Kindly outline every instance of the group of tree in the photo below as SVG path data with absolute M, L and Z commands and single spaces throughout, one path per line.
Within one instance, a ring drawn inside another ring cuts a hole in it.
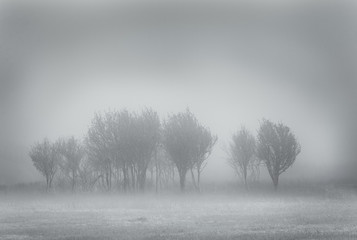
M 82 159 L 84 155 L 84 150 L 80 144 L 78 140 L 73 137 L 66 140 L 62 139 L 58 139 L 55 143 L 51 143 L 48 139 L 44 139 L 43 142 L 37 144 L 33 146 L 29 154 L 32 160 L 34 165 L 46 179 L 46 189 L 50 189 L 52 186 L 53 180 L 55 176 L 60 170 L 63 175 L 70 181 L 72 190 L 74 190 L 78 178 L 80 174 L 80 164 Z
M 55 178 L 73 191 L 79 188 L 85 191 L 91 191 L 97 188 L 109 191 L 114 188 L 125 192 L 144 191 L 148 185 L 155 186 L 155 190 L 174 185 L 176 176 L 178 176 L 181 192 L 185 189 L 187 173 L 191 175 L 191 182 L 195 190 L 200 191 L 200 184 L 201 174 L 207 164 L 207 160 L 210 155 L 217 140 L 217 136 L 213 135 L 209 129 L 201 124 L 190 110 L 171 115 L 162 122 L 157 112 L 151 109 L 146 109 L 138 113 L 125 110 L 119 111 L 109 111 L 102 114 L 96 112 L 84 140 L 78 140 L 73 137 L 66 139 L 59 139 L 53 143 L 46 139 L 34 145 L 29 153 L 34 165 L 46 179 L 46 188 L 51 189 Z M 294 162 L 301 148 L 290 128 L 281 123 L 276 123 L 263 119 L 256 137 L 243 127 L 233 135 L 229 150 L 229 164 L 243 181 L 245 188 L 249 188 L 248 179 L 258 179 L 261 165 L 265 165 L 276 189 L 278 184 L 280 174 L 287 170 Z
M 238 132 L 233 135 L 229 150 L 229 161 L 230 165 L 235 171 L 239 177 L 243 180 L 245 188 L 248 189 L 248 178 L 256 178 L 259 173 L 260 166 L 261 164 L 265 165 L 272 180 L 275 189 L 277 189 L 280 175 L 288 169 L 294 162 L 301 149 L 300 145 L 295 136 L 291 131 L 290 128 L 281 123 L 274 123 L 264 118 L 260 125 L 258 132 L 257 139 L 243 126 Z
M 34 145 L 29 153 L 34 165 L 45 178 L 47 189 L 51 189 L 55 177 L 71 186 L 72 191 L 79 187 L 83 190 L 91 190 L 98 188 L 110 190 L 114 187 L 124 191 L 144 191 L 148 184 L 147 180 L 154 184 L 156 191 L 175 182 L 175 175 L 179 175 L 180 189 L 184 192 L 187 172 L 190 171 L 194 188 L 199 191 L 201 173 L 206 165 L 206 161 L 212 151 L 217 139 L 208 128 L 204 127 L 188 109 L 184 112 L 172 115 L 162 123 L 157 113 L 151 109 L 146 109 L 139 113 L 126 110 L 116 111 L 109 111 L 102 114 L 96 113 L 86 135 L 82 141 L 72 137 L 68 139 L 59 139 L 53 143 L 46 139 Z

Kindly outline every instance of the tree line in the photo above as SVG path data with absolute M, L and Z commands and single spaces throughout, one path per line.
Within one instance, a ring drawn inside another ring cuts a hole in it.
M 152 186 L 157 191 L 174 186 L 177 178 L 181 192 L 185 190 L 187 174 L 191 176 L 191 181 L 195 190 L 200 191 L 201 174 L 207 165 L 207 161 L 218 139 L 208 128 L 201 124 L 190 110 L 170 115 L 166 120 L 160 120 L 158 113 L 152 109 L 148 108 L 140 112 L 131 112 L 126 109 L 96 113 L 83 140 L 72 137 L 66 139 L 60 138 L 51 143 L 46 137 L 42 142 L 35 143 L 30 150 L 29 155 L 35 167 L 45 177 L 47 190 L 51 190 L 55 177 L 56 183 L 72 190 L 93 191 L 98 189 L 109 191 L 113 189 L 128 192 L 145 191 L 148 186 Z M 242 179 L 245 186 L 248 190 L 248 179 L 258 179 L 261 164 L 265 165 L 276 189 L 278 185 L 279 175 L 292 165 L 300 151 L 300 146 L 290 128 L 281 123 L 277 124 L 263 118 L 256 139 L 244 126 L 233 135 L 228 153 L 228 163 Z

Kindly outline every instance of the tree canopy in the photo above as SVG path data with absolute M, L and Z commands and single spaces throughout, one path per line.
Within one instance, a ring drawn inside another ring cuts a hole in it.
M 170 116 L 164 126 L 164 138 L 163 140 L 166 150 L 175 164 L 178 170 L 180 178 L 180 187 L 182 191 L 184 191 L 187 171 L 192 168 L 196 167 L 200 173 L 202 168 L 202 164 L 207 158 L 209 156 L 216 141 L 216 137 L 211 134 L 209 130 L 201 125 L 193 114 L 188 109 L 184 112 Z
M 258 134 L 258 139 L 257 156 L 263 161 L 267 168 L 269 174 L 273 182 L 275 190 L 277 188 L 280 174 L 286 171 L 296 160 L 296 156 L 300 153 L 301 149 L 300 145 L 297 140 L 295 136 L 291 131 L 289 127 L 281 123 L 274 123 L 264 118 L 260 125 L 260 128 Z

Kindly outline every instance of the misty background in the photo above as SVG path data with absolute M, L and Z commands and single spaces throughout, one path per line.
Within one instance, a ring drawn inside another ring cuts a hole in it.
M 147 106 L 157 110 L 163 120 L 168 114 L 183 111 L 187 106 L 205 126 L 218 136 L 218 141 L 203 173 L 202 181 L 235 181 L 234 173 L 227 163 L 226 149 L 233 133 L 243 124 L 255 134 L 262 117 L 275 121 L 281 121 L 292 129 L 301 145 L 302 150 L 293 166 L 281 177 L 296 180 L 356 180 L 357 115 L 356 46 L 357 41 L 356 4 L 348 1 L 272 1 L 268 4 L 263 1 L 215 2 L 185 1 L 181 2 L 147 1 L 105 1 L 88 3 L 64 1 L 60 3 L 33 1 L 2 1 L 0 7 L 0 184 L 11 184 L 23 182 L 38 181 L 42 179 L 33 166 L 28 153 L 32 145 L 46 137 L 51 140 L 72 135 L 80 138 L 84 136 L 95 112 L 116 109 L 140 110 Z

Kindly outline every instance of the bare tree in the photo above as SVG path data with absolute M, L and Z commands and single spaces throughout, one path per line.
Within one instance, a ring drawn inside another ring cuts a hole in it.
M 60 153 L 63 157 L 61 162 L 60 163 L 60 167 L 65 176 L 70 180 L 71 184 L 72 191 L 74 191 L 79 175 L 80 165 L 83 158 L 84 152 L 83 148 L 79 141 L 72 136 L 72 137 L 66 140 L 58 140 L 60 148 L 59 149 Z
M 86 144 L 88 155 L 96 166 L 100 168 L 103 173 L 108 190 L 111 189 L 112 177 L 116 177 L 118 183 L 122 180 L 122 184 L 124 191 L 130 190 L 145 189 L 146 174 L 149 163 L 153 157 L 155 149 L 160 139 L 160 121 L 157 113 L 150 109 L 146 109 L 140 114 L 130 112 L 124 109 L 120 111 L 114 111 L 106 112 L 104 115 L 96 114 L 93 120 L 86 139 Z
M 154 155 L 159 143 L 160 137 L 160 131 L 161 125 L 159 117 L 157 113 L 151 109 L 146 109 L 137 117 L 136 126 L 135 130 L 137 131 L 136 142 L 136 146 L 134 146 L 137 153 L 137 157 L 136 162 L 138 172 L 137 179 L 139 189 L 144 190 L 145 186 L 146 176 L 148 166 Z
M 197 145 L 197 149 L 196 151 L 197 155 L 193 160 L 193 164 L 191 168 L 191 174 L 194 186 L 196 190 L 200 191 L 200 184 L 201 174 L 207 164 L 207 161 L 206 161 L 211 154 L 214 146 L 217 141 L 217 136 L 212 135 L 212 134 L 209 129 L 202 126 L 197 127 L 197 133 L 196 133 L 198 138 Z M 195 179 L 194 173 L 193 171 L 195 168 L 197 175 L 197 182 Z
M 86 150 L 89 158 L 96 169 L 101 172 L 100 176 L 101 176 L 106 187 L 109 191 L 111 188 L 111 182 L 113 163 L 112 155 L 111 155 L 113 147 L 113 137 L 109 130 L 108 123 L 111 119 L 109 114 L 103 117 L 101 114 L 96 113 L 93 119 L 85 140 Z
M 258 134 L 258 141 L 257 154 L 260 159 L 264 162 L 268 170 L 270 176 L 273 182 L 275 191 L 277 188 L 280 174 L 284 172 L 295 162 L 296 156 L 300 153 L 301 149 L 300 145 L 297 141 L 294 134 L 290 130 L 290 128 L 281 123 L 276 124 L 268 120 L 263 119 L 260 125 L 260 128 Z
M 257 163 L 254 158 L 256 145 L 255 139 L 253 135 L 243 126 L 238 132 L 233 135 L 229 150 L 229 157 L 228 161 L 231 166 L 235 171 L 238 176 L 242 178 L 245 187 L 248 191 L 248 180 L 247 182 L 248 174 L 249 169 L 253 172 Z
M 122 172 L 122 186 L 125 192 L 131 187 L 135 187 L 135 170 L 133 164 L 135 157 L 133 146 L 133 142 L 135 141 L 135 136 L 133 132 L 135 122 L 135 116 L 127 110 L 125 109 L 119 111 L 114 111 L 106 113 L 105 123 L 107 131 L 107 140 L 108 150 L 107 148 L 108 157 L 116 168 L 117 174 L 115 174 L 119 177 L 121 176 L 120 172 Z M 131 175 L 131 180 L 132 184 L 130 186 L 130 173 Z
M 38 143 L 33 146 L 29 154 L 32 160 L 34 165 L 39 172 L 45 177 L 46 181 L 46 189 L 47 191 L 51 189 L 53 180 L 58 168 L 58 165 L 60 158 L 59 152 L 57 147 L 55 144 L 51 144 L 47 138 L 45 139 L 44 139 L 42 143 Z
M 155 192 L 158 193 L 160 189 L 167 188 L 173 185 L 175 180 L 175 166 L 174 162 L 170 160 L 170 156 L 169 155 L 165 150 L 163 145 L 162 144 L 158 144 L 157 148 L 155 150 L 153 160 L 149 164 L 148 170 L 150 171 L 152 184 L 155 185 Z M 154 176 L 155 174 L 155 178 L 154 180 Z
M 95 168 L 91 161 L 85 153 L 83 157 L 82 161 L 80 162 L 78 174 L 79 182 L 83 191 L 93 191 L 94 188 L 99 179 L 102 177 L 101 173 Z
M 185 188 L 186 175 L 187 171 L 191 169 L 199 159 L 202 163 L 205 157 L 210 154 L 211 149 L 208 149 L 214 144 L 202 144 L 202 140 L 201 135 L 204 131 L 202 131 L 202 127 L 199 123 L 194 115 L 187 109 L 186 112 L 180 113 L 170 116 L 168 120 L 164 126 L 164 133 L 163 142 L 166 150 L 177 167 L 180 179 L 180 188 L 183 192 Z M 201 164 L 199 169 L 202 169 L 202 164 Z

